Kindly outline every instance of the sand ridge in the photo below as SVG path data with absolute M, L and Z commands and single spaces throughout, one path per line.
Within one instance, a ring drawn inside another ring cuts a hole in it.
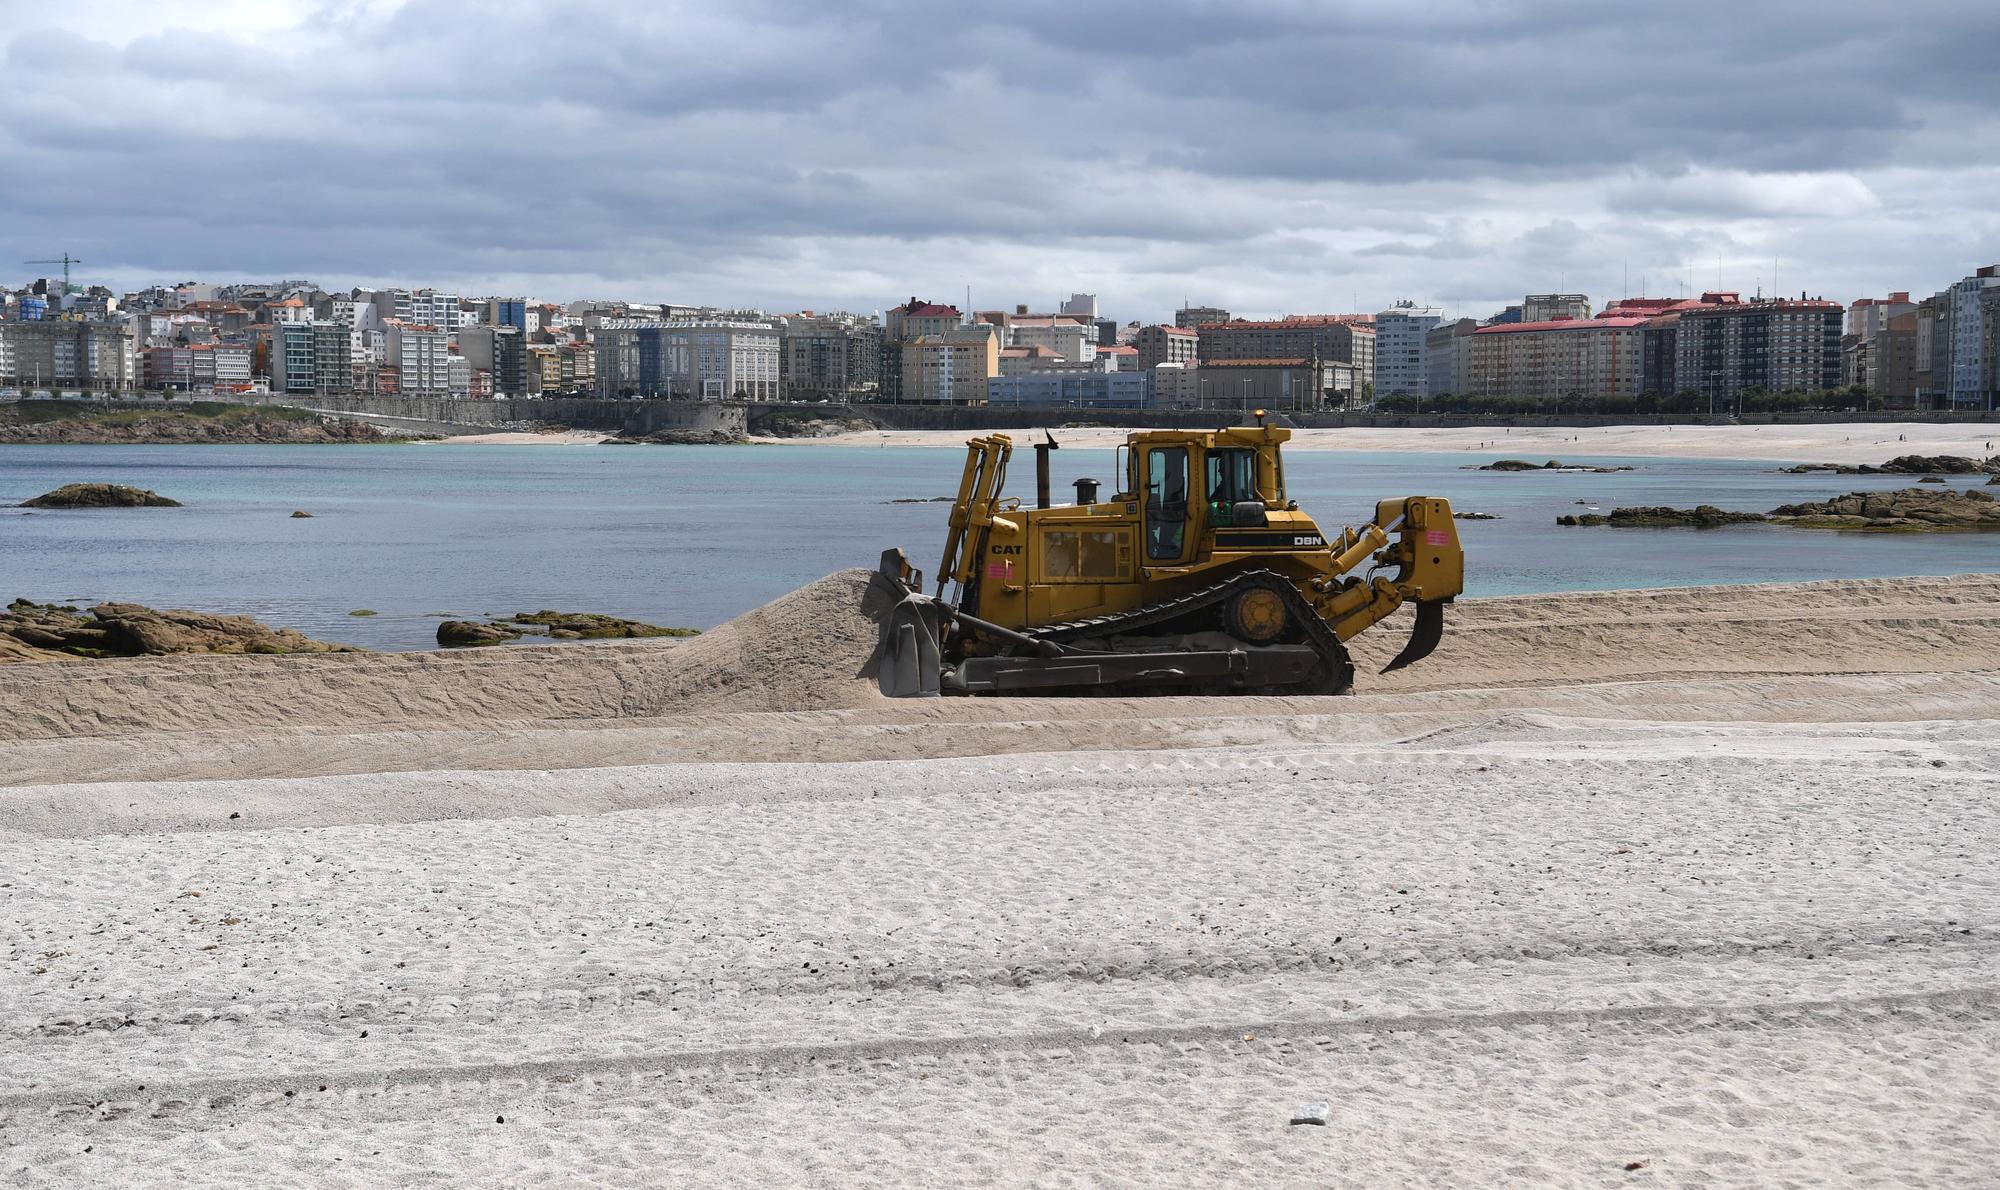
M 351 658 L 173 658 L 0 673 L 8 719 L 0 756 L 0 1168 L 11 1183 L 1106 1184 L 1958 1184 L 2000 1159 L 2000 863 L 2000 575 L 1539 596 L 1458 604 L 1437 656 L 1343 698 L 880 700 L 866 674 L 880 598 L 864 572 L 844 572 L 695 641 Z M 1330 1104 L 1325 1128 L 1286 1123 L 1308 1101 Z M 1365 634 L 1368 661 L 1401 645 L 1394 630 Z

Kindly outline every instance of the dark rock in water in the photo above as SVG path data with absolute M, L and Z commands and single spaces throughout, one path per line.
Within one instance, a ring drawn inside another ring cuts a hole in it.
M 1802 464 L 1782 469 L 1782 473 L 1797 474 L 1824 472 L 1840 474 L 1991 474 L 2000 477 L 2000 455 L 1982 461 L 1962 456 L 1925 456 L 1912 454 L 1893 458 L 1881 465 L 1817 464 Z
M 896 498 L 882 502 L 888 504 L 912 504 L 935 503 L 947 503 L 954 502 L 955 497 L 949 496 L 941 496 L 925 498 Z
M 1942 484 L 1946 482 L 1942 476 L 1925 476 L 1917 482 L 1928 484 Z
M 21 507 L 36 508 L 174 507 L 182 507 L 180 502 L 161 496 L 150 490 L 114 484 L 79 483 L 69 484 L 24 502 Z
M 1487 471 L 1516 472 L 1533 471 L 1553 471 L 1607 474 L 1634 470 L 1632 466 L 1620 466 L 1606 467 L 1566 464 L 1558 460 L 1552 460 L 1539 464 L 1517 459 L 1503 459 L 1488 465 L 1463 468 Z
M 451 620 L 438 625 L 436 636 L 439 645 L 446 647 L 474 647 L 496 645 L 520 638 L 524 633 L 518 629 L 507 628 L 497 624 L 483 624 L 471 621 Z
M 631 436 L 621 434 L 618 438 L 606 439 L 607 443 L 618 444 L 704 445 L 732 445 L 747 444 L 749 440 L 743 436 L 719 430 L 677 429 L 665 429 L 645 435 Z
M 308 518 L 312 518 L 314 514 L 303 510 L 295 510 L 290 515 L 292 519 Z
M 1988 480 L 1986 486 L 2000 486 L 2000 474 L 1997 474 Z
M 217 615 L 183 610 L 160 610 L 134 604 L 101 603 L 85 614 L 72 607 L 17 600 L 0 613 L 0 661 L 42 660 L 175 654 L 278 654 L 364 651 L 348 646 L 315 640 L 291 629 L 274 629 L 248 616 Z
M 1681 509 L 1659 506 L 1614 509 L 1609 515 L 1588 514 L 1558 517 L 1556 523 L 1564 526 L 1673 527 L 1711 528 L 1734 524 L 1762 522 L 1764 514 L 1723 510 L 1713 506 L 1703 505 L 1693 509 Z
M 1454 519 L 1480 521 L 1487 521 L 1503 519 L 1495 514 L 1488 514 L 1480 512 L 1461 511 L 1453 513 Z
M 1936 531 L 2000 529 L 2000 501 L 1978 488 L 1962 490 L 1947 488 L 1937 489 L 1909 488 L 1885 492 L 1856 492 L 1821 502 L 1786 505 L 1773 510 L 1771 516 L 1797 527 L 1855 529 L 1883 531 Z

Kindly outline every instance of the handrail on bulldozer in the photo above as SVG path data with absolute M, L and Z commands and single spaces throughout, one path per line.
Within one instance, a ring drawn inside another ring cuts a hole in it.
M 937 594 L 941 598 L 948 581 L 964 585 L 974 577 L 978 561 L 976 540 L 977 532 L 992 523 L 1012 449 L 1011 439 L 1004 433 L 970 439 L 960 487 L 952 507 L 944 554 L 937 573 Z

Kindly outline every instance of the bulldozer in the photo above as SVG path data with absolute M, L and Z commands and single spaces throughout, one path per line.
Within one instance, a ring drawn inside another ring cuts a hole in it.
M 1254 424 L 1206 431 L 1134 431 L 1117 450 L 1118 488 L 1104 497 L 1098 479 L 1077 479 L 1074 504 L 1051 503 L 1052 436 L 1036 445 L 1036 507 L 1002 494 L 1015 443 L 1004 433 L 971 438 L 932 595 L 902 549 L 885 550 L 878 568 L 900 596 L 884 620 L 876 676 L 887 696 L 1100 694 L 1347 693 L 1355 670 L 1344 643 L 1408 603 L 1415 604 L 1415 629 L 1384 673 L 1425 658 L 1442 639 L 1443 609 L 1463 588 L 1464 560 L 1448 500 L 1411 496 L 1378 502 L 1372 521 L 1329 535 L 1287 495 L 1282 447 L 1292 434 L 1257 411 Z

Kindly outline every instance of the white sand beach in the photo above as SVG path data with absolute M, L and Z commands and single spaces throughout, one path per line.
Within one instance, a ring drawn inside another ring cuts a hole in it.
M 2000 453 L 2000 423 L 1848 423 L 1812 425 L 1541 427 L 1299 429 L 1288 445 L 1291 450 L 1458 452 L 1534 459 L 1596 456 L 1737 459 L 1879 464 L 1900 454 L 1957 455 L 1983 459 Z M 871 447 L 957 447 L 971 435 L 965 431 L 861 431 L 822 438 L 771 439 L 767 441 Z M 1080 447 L 1109 449 L 1123 443 L 1131 430 L 1111 427 L 1052 429 L 1059 443 Z M 1040 439 L 1042 429 L 1006 429 L 1018 444 Z M 1237 424 L 1230 414 L 1220 414 L 1217 424 Z
M 10 1184 L 1291 1185 L 1976 1184 L 2000 1152 L 2000 575 L 1537 596 L 1460 602 L 1436 656 L 1387 678 L 1372 673 L 1401 643 L 1395 626 L 1360 637 L 1358 694 L 1344 698 L 880 700 L 867 674 L 880 593 L 846 571 L 693 640 L 441 654 L 159 659 L 0 667 L 0 1030 L 0 1169 Z

